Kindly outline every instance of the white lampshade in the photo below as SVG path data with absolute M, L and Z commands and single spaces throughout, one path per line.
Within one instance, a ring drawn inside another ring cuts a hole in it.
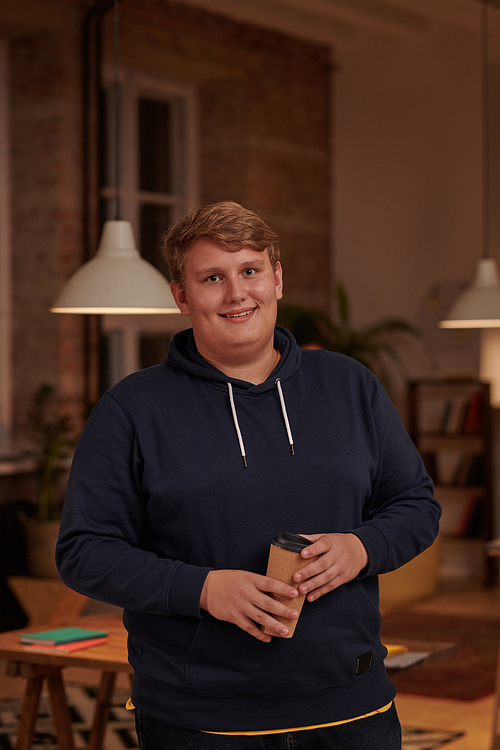
M 137 250 L 130 222 L 119 220 L 105 222 L 98 250 L 95 256 L 81 267 L 70 279 L 59 295 L 51 309 L 54 313 L 115 314 L 152 314 L 179 313 L 171 293 L 168 281 L 156 268 L 142 258 Z
M 479 260 L 476 272 L 476 276 L 471 287 L 459 297 L 448 313 L 446 319 L 439 322 L 440 328 L 500 328 L 500 285 L 496 262 L 491 258 Z

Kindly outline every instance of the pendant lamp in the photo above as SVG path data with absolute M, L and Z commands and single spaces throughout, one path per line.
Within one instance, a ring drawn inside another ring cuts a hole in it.
M 105 222 L 98 250 L 95 256 L 81 267 L 70 279 L 59 295 L 51 309 L 54 313 L 115 314 L 129 314 L 178 313 L 179 309 L 173 300 L 167 280 L 157 269 L 141 257 L 136 247 L 131 224 L 127 221 L 114 220 Z
M 500 328 L 500 284 L 496 261 L 490 258 L 489 247 L 489 94 L 488 27 L 488 0 L 482 0 L 481 17 L 481 60 L 482 74 L 481 78 L 482 96 L 482 161 L 483 183 L 482 206 L 482 242 L 483 248 L 482 257 L 478 262 L 475 278 L 471 287 L 462 294 L 448 312 L 446 319 L 439 322 L 440 328 L 456 328 L 460 329 L 471 328 Z
M 462 294 L 449 311 L 446 319 L 439 322 L 441 328 L 500 328 L 500 284 L 496 261 L 490 258 L 482 258 L 477 265 L 475 278 L 471 287 Z
M 94 257 L 80 268 L 68 281 L 51 308 L 51 312 L 59 313 L 108 314 L 159 314 L 180 312 L 172 296 L 168 281 L 156 268 L 141 257 L 136 247 L 131 222 L 120 219 L 119 168 L 119 128 L 120 122 L 119 101 L 118 46 L 118 0 L 114 0 L 114 120 L 115 134 L 114 143 L 116 220 L 105 221 L 98 249 Z

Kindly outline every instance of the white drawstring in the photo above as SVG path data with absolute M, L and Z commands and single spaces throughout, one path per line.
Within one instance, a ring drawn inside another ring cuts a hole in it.
M 232 386 L 230 382 L 227 382 L 229 396 L 233 420 L 240 448 L 241 455 L 243 460 L 244 467 L 247 468 L 246 454 L 242 436 L 238 420 L 235 406 Z M 293 438 L 287 414 L 286 406 L 281 386 L 281 381 L 279 378 L 275 381 L 275 385 L 277 386 L 281 407 L 283 417 L 292 455 L 294 455 L 294 445 Z
M 247 468 L 247 464 L 244 445 L 238 421 L 234 402 L 233 391 L 231 383 L 227 382 L 231 407 L 233 418 L 233 420 L 237 435 L 241 454 L 245 468 Z
M 275 382 L 277 387 L 281 405 L 283 417 L 287 433 L 292 455 L 294 455 L 294 447 L 293 438 L 287 414 L 285 402 L 281 386 L 281 380 L 279 377 Z

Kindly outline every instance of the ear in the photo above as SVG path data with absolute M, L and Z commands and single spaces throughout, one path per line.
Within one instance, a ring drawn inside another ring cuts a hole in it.
M 182 315 L 186 316 L 190 316 L 189 308 L 186 296 L 185 291 L 176 281 L 171 281 L 170 288 L 175 301 Z
M 282 299 L 283 295 L 283 280 L 282 267 L 279 261 L 276 264 L 276 268 L 274 271 L 275 284 L 276 292 L 276 299 L 278 300 Z

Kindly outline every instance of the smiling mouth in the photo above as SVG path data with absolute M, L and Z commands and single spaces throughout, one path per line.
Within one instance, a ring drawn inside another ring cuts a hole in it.
M 221 317 L 234 319 L 232 318 L 241 318 L 246 317 L 253 313 L 255 308 L 243 312 L 235 313 L 222 314 Z

